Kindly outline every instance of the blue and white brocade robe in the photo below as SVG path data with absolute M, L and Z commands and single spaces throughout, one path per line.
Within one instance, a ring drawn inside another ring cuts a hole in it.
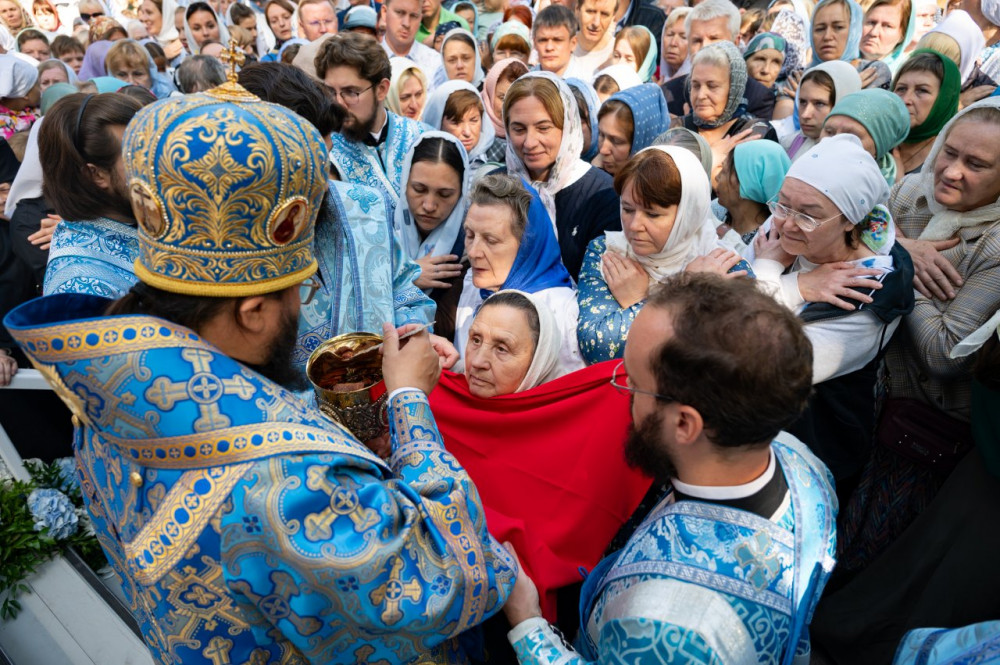
M 406 257 L 395 235 L 384 197 L 370 187 L 331 180 L 329 201 L 316 225 L 315 253 L 319 266 L 318 276 L 323 284 L 310 303 L 301 307 L 298 330 L 299 338 L 292 360 L 303 372 L 308 358 L 319 344 L 339 334 L 351 332 L 372 332 L 380 335 L 383 322 L 393 322 L 397 327 L 409 323 L 428 323 L 434 320 L 436 304 L 413 283 L 420 273 L 420 267 Z
M 92 296 L 65 294 L 32 300 L 9 314 L 4 324 L 75 415 L 74 447 L 84 495 L 102 547 L 123 581 L 123 592 L 157 662 L 188 665 L 290 663 L 364 663 L 449 662 L 461 657 L 453 637 L 499 610 L 511 589 L 516 565 L 488 533 L 477 491 L 462 468 L 444 448 L 425 396 L 417 391 L 397 391 L 388 404 L 393 452 L 387 465 L 346 432 L 288 392 L 219 352 L 188 329 L 148 316 L 101 317 L 110 301 Z
M 56 226 L 49 251 L 42 293 L 49 295 L 57 293 L 81 293 L 116 299 L 124 295 L 136 282 L 133 265 L 139 253 L 136 227 L 105 218 L 99 218 L 81 222 L 63 220 Z
M 788 485 L 790 498 L 771 521 L 742 510 L 690 499 L 674 502 L 669 496 L 656 507 L 619 552 L 604 559 L 589 576 L 582 591 L 581 608 L 586 608 L 577 652 L 565 644 L 544 619 L 531 619 L 516 626 L 509 635 L 521 665 L 604 663 L 750 665 L 808 663 L 810 652 L 807 625 L 834 563 L 837 502 L 828 470 L 798 441 L 789 436 L 787 444 L 776 440 L 772 447 Z
M 348 140 L 340 133 L 331 134 L 332 147 L 329 159 L 339 175 L 341 181 L 369 186 L 379 190 L 385 198 L 391 220 L 402 190 L 401 178 L 404 161 L 407 152 L 420 135 L 431 129 L 428 125 L 393 113 L 386 110 L 388 127 L 386 139 L 377 148 L 362 142 Z
M 1000 662 L 1000 621 L 993 620 L 953 629 L 937 628 L 918 629 L 907 632 L 898 648 L 893 661 L 893 665 L 983 665 Z

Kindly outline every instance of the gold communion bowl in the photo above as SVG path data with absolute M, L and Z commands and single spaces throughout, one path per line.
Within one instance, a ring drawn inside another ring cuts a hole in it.
M 323 413 L 349 430 L 362 442 L 369 441 L 384 433 L 388 426 L 386 410 L 387 397 L 382 375 L 382 355 L 378 352 L 364 354 L 355 360 L 354 356 L 364 350 L 382 342 L 382 336 L 371 333 L 355 332 L 336 336 L 318 346 L 311 355 L 306 366 L 306 373 L 316 392 L 318 405 Z

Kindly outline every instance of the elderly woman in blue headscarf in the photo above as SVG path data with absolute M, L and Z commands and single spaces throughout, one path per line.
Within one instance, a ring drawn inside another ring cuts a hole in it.
M 737 145 L 725 160 L 718 176 L 716 190 L 719 204 L 725 209 L 724 227 L 727 233 L 723 240 L 741 252 L 751 243 L 759 228 L 766 222 L 770 215 L 768 203 L 776 198 L 792 162 L 780 144 L 769 141 L 752 141 Z
M 464 222 L 465 236 L 465 250 L 471 265 L 464 279 L 456 317 L 455 347 L 463 357 L 468 340 L 468 332 L 476 312 L 485 299 L 497 291 L 515 289 L 534 295 L 535 300 L 552 312 L 556 320 L 560 342 L 560 363 L 567 372 L 584 367 L 575 335 L 579 311 L 572 279 L 562 263 L 560 250 L 551 220 L 537 192 L 516 177 L 505 175 L 488 175 L 473 184 L 469 197 L 469 208 Z
M 908 136 L 910 129 L 910 114 L 900 97 L 888 91 L 880 89 L 868 89 L 851 94 L 838 101 L 825 120 L 822 132 L 822 139 L 845 133 L 857 136 L 864 147 L 877 162 L 883 175 L 890 186 L 894 184 L 901 169 L 892 151 Z
M 749 43 L 743 54 L 749 77 L 754 79 L 773 91 L 780 74 L 783 70 L 786 57 L 787 41 L 780 35 L 769 32 L 757 34 Z
M 632 155 L 652 144 L 654 139 L 669 128 L 671 120 L 664 95 L 656 84 L 648 83 L 613 94 L 602 106 L 598 114 L 598 154 L 592 163 L 614 176 Z
M 692 60 L 692 69 L 687 83 L 691 109 L 690 113 L 674 121 L 674 126 L 683 126 L 702 135 L 713 149 L 713 184 L 724 159 L 735 144 L 753 138 L 761 138 L 777 141 L 777 136 L 770 123 L 756 118 L 748 113 L 745 92 L 748 75 L 746 64 L 740 51 L 730 42 L 716 42 L 699 50 Z
M 789 429 L 828 465 L 838 483 L 858 475 L 870 455 L 875 416 L 874 399 L 879 357 L 904 316 L 913 309 L 913 266 L 908 252 L 895 242 L 895 226 L 887 206 L 889 188 L 876 162 L 856 136 L 827 137 L 791 166 L 776 198 L 770 204 L 773 226 L 769 234 L 757 234 L 753 267 L 761 286 L 798 315 L 813 346 L 813 383 L 817 388 L 804 415 Z

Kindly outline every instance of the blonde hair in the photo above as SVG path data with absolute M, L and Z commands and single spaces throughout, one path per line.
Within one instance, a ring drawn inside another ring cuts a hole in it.
M 123 63 L 128 67 L 143 67 L 149 70 L 151 75 L 153 67 L 150 63 L 150 56 L 144 47 L 133 41 L 129 40 L 119 40 L 109 49 L 105 58 L 105 68 L 109 73 L 117 68 L 111 63 Z
M 649 31 L 640 27 L 631 26 L 623 29 L 616 37 L 614 44 L 616 48 L 618 43 L 623 40 L 627 40 L 635 58 L 635 68 L 640 68 L 646 57 L 652 45 Z
M 937 52 L 953 61 L 959 67 L 961 67 L 961 52 L 959 44 L 953 37 L 942 32 L 929 32 L 918 41 L 917 49 L 929 49 Z

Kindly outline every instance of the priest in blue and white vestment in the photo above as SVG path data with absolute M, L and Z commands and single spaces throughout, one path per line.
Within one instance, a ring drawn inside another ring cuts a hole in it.
M 567 647 L 538 611 L 535 587 L 522 571 L 504 611 L 513 627 L 508 636 L 521 664 L 615 663 L 744 665 L 809 663 L 808 623 L 834 563 L 837 502 L 828 469 L 796 439 L 777 435 L 803 411 L 811 389 L 812 349 L 799 320 L 756 290 L 752 281 L 681 272 L 654 291 L 631 327 L 621 368 L 611 382 L 632 394 L 634 428 L 625 446 L 626 460 L 658 479 L 669 480 L 668 486 L 639 524 L 622 548 L 602 560 L 586 579 L 581 596 L 581 620 L 577 651 Z
M 379 44 L 358 33 L 342 33 L 327 41 L 317 57 L 317 74 L 337 96 L 349 114 L 342 131 L 333 135 L 330 160 L 341 181 L 366 185 L 379 190 L 385 196 L 391 217 L 402 191 L 401 180 L 405 156 L 417 138 L 431 127 L 388 111 L 384 104 L 390 86 L 391 68 L 388 57 Z
M 60 294 L 30 301 L 8 314 L 4 324 L 74 414 L 76 459 L 88 510 L 108 559 L 122 579 L 124 595 L 158 664 L 451 662 L 463 655 L 456 636 L 500 609 L 513 583 L 516 565 L 488 534 L 479 497 L 465 472 L 445 450 L 425 396 L 441 370 L 425 333 L 412 338 L 401 350 L 391 324 L 386 331 L 385 362 L 392 454 L 384 463 L 348 433 L 268 378 L 282 373 L 280 344 L 294 339 L 301 283 L 315 274 L 314 223 L 326 187 L 326 150 L 316 129 L 286 109 L 261 101 L 231 81 L 207 93 L 163 100 L 140 110 L 124 135 L 128 185 L 139 230 L 138 286 L 118 302 L 90 295 Z

